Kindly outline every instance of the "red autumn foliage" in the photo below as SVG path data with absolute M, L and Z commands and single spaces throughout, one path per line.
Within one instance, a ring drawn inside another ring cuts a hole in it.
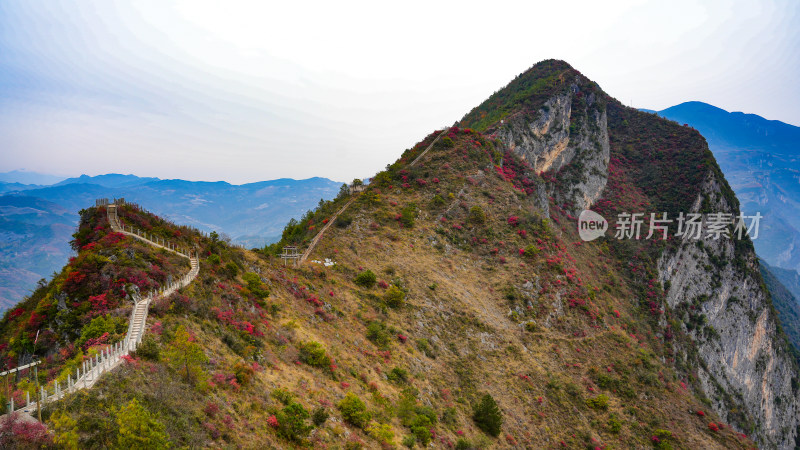
M 46 426 L 36 421 L 25 420 L 21 419 L 21 413 L 16 412 L 4 417 L 0 421 L 0 448 L 49 448 L 52 444 L 52 436 L 48 431 Z

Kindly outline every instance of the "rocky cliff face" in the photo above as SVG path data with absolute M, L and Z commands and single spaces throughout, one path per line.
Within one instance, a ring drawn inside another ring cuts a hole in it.
M 566 202 L 573 204 L 576 211 L 588 208 L 600 195 L 607 182 L 610 147 L 605 106 L 599 103 L 593 91 L 585 96 L 579 84 L 580 80 L 576 78 L 567 91 L 555 95 L 544 103 L 533 120 L 526 114 L 512 115 L 497 131 L 497 136 L 514 152 L 531 164 L 536 173 L 569 171 L 571 181 L 569 191 L 560 193 Z
M 564 62 L 548 60 L 533 66 L 466 115 L 461 123 L 500 138 L 503 144 L 528 162 L 546 180 L 552 211 L 575 213 L 590 206 L 610 220 L 622 212 L 667 212 L 673 220 L 679 212 L 740 212 L 738 203 L 702 137 L 693 129 L 626 107 L 605 94 L 599 87 Z M 615 246 L 616 240 L 608 242 L 632 284 L 643 283 L 638 304 L 648 304 L 652 329 L 664 339 L 665 361 L 675 356 L 675 368 L 703 394 L 717 413 L 736 428 L 753 436 L 765 448 L 793 448 L 798 443 L 798 369 L 775 314 L 767 289 L 763 285 L 752 243 L 725 239 L 716 240 L 705 238 L 669 244 L 665 249 L 648 241 Z M 655 281 L 661 281 L 666 307 L 662 308 L 651 300 Z
M 697 370 L 698 377 L 715 411 L 728 422 L 739 426 L 743 432 L 750 433 L 764 448 L 794 448 L 797 443 L 798 407 L 798 385 L 796 365 L 787 351 L 784 339 L 779 333 L 774 311 L 759 274 L 756 256 L 749 241 L 737 245 L 735 240 L 722 238 L 715 240 L 704 235 L 700 240 L 684 239 L 675 251 L 666 251 L 659 262 L 659 280 L 665 285 L 668 305 L 677 312 L 681 328 L 694 339 L 701 363 Z M 738 215 L 738 205 L 732 204 L 724 194 L 729 188 L 711 171 L 703 184 L 700 195 L 695 199 L 691 212 L 700 212 L 704 204 L 712 210 Z
M 666 287 L 667 302 L 683 322 L 680 326 L 697 345 L 697 374 L 703 390 L 717 413 L 768 448 L 793 448 L 798 437 L 798 388 L 797 367 L 787 348 L 768 295 L 759 275 L 757 258 L 750 242 L 737 244 L 731 239 L 716 240 L 703 236 L 702 240 L 685 239 L 676 250 L 664 252 L 658 264 L 659 279 Z M 537 173 L 548 172 L 555 174 L 560 188 L 550 189 L 556 203 L 570 205 L 574 213 L 588 208 L 602 195 L 607 182 L 610 148 L 606 105 L 599 105 L 593 92 L 577 97 L 583 92 L 577 77 L 569 88 L 549 98 L 536 113 L 512 114 L 497 128 L 496 135 L 510 149 L 531 164 Z M 690 212 L 711 211 L 739 214 L 738 203 L 719 173 L 711 169 L 703 184 Z M 691 348 L 683 348 L 683 354 L 694 354 Z

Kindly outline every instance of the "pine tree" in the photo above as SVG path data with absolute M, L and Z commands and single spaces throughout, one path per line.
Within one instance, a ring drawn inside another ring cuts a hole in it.
M 503 421 L 501 412 L 496 402 L 490 394 L 485 394 L 479 403 L 474 406 L 474 410 L 473 419 L 478 427 L 485 432 L 495 437 L 500 434 L 501 426 Z

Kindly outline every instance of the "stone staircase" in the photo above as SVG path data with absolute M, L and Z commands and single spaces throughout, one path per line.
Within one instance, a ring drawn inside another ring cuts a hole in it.
M 124 224 L 119 220 L 116 204 L 98 200 L 98 206 L 106 206 L 109 222 L 112 230 L 138 239 L 155 247 L 165 249 L 190 260 L 191 270 L 178 280 L 170 283 L 158 291 L 152 292 L 136 301 L 130 315 L 128 331 L 124 340 L 101 350 L 98 354 L 83 362 L 74 375 L 70 374 L 64 384 L 55 381 L 52 386 L 40 388 L 39 398 L 43 408 L 48 403 L 56 401 L 75 391 L 92 387 L 101 375 L 114 369 L 124 361 L 123 357 L 135 351 L 142 339 L 146 329 L 146 322 L 149 306 L 155 298 L 169 296 L 179 289 L 188 285 L 195 279 L 199 271 L 199 259 L 196 253 L 160 238 L 148 235 L 142 231 Z M 11 400 L 10 410 L 30 414 L 39 409 L 38 401 L 31 402 L 29 395 L 24 406 L 16 407 Z

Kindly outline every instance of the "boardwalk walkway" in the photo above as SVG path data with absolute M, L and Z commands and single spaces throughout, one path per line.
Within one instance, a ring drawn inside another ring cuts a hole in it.
M 123 362 L 123 357 L 133 352 L 141 341 L 146 329 L 146 320 L 149 307 L 155 298 L 168 296 L 192 282 L 196 277 L 199 271 L 199 260 L 196 254 L 187 249 L 178 246 L 172 243 L 153 236 L 148 236 L 140 230 L 127 226 L 120 222 L 117 213 L 117 205 L 110 203 L 107 207 L 108 219 L 113 231 L 133 237 L 158 248 L 164 249 L 186 258 L 190 261 L 191 267 L 190 271 L 180 279 L 169 284 L 157 292 L 153 292 L 136 302 L 130 314 L 128 331 L 124 340 L 114 344 L 84 362 L 76 371 L 74 375 L 70 374 L 65 383 L 61 384 L 57 381 L 49 389 L 41 386 L 39 394 L 43 405 L 59 400 L 68 394 L 78 390 L 91 388 L 103 374 L 112 370 Z M 39 404 L 27 397 L 26 405 L 15 406 L 12 399 L 11 410 L 31 414 L 37 410 Z

